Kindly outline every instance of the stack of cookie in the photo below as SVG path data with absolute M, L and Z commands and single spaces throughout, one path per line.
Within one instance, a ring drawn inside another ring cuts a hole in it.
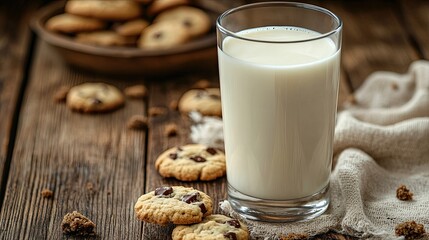
M 48 30 L 65 34 L 72 37 L 75 41 L 87 44 L 102 46 L 132 46 L 144 49 L 162 49 L 169 48 L 183 44 L 191 40 L 202 36 L 210 31 L 212 23 L 207 13 L 198 8 L 190 6 L 190 0 L 112 0 L 108 1 L 102 0 L 88 0 L 84 1 L 76 0 L 69 0 L 65 6 L 65 13 L 52 17 L 46 22 L 45 26 Z
M 144 221 L 163 225 L 171 223 L 178 224 L 172 232 L 172 240 L 197 239 L 220 239 L 243 240 L 249 238 L 248 230 L 246 225 L 238 220 L 216 214 L 211 216 L 213 209 L 213 203 L 211 198 L 206 194 L 193 188 L 189 188 L 180 186 L 166 186 L 157 188 L 153 191 L 143 195 L 138 199 L 135 205 L 135 211 L 138 219 Z

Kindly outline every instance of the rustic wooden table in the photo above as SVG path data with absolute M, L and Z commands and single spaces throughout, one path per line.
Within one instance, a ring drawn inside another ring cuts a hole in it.
M 28 19 L 44 2 L 19 0 L 14 1 L 1 1 L 0 6 L 0 184 L 0 239 L 65 239 L 60 228 L 61 219 L 67 212 L 78 210 L 92 219 L 97 225 L 97 239 L 170 239 L 171 228 L 142 223 L 135 218 L 133 207 L 139 196 L 161 185 L 180 185 L 191 186 L 206 192 L 217 202 L 226 198 L 226 178 L 210 182 L 198 182 L 186 183 L 162 178 L 154 168 L 154 162 L 158 154 L 169 147 L 189 142 L 189 120 L 175 111 L 170 111 L 165 115 L 150 118 L 150 128 L 146 131 L 130 131 L 125 126 L 126 119 L 135 114 L 147 114 L 148 107 L 168 107 L 169 102 L 178 98 L 196 81 L 202 78 L 209 79 L 215 87 L 219 85 L 216 64 L 211 71 L 201 72 L 190 70 L 188 74 L 166 78 L 112 77 L 83 71 L 68 67 L 54 54 L 50 48 L 28 29 Z M 320 1 L 311 2 L 325 7 L 338 14 L 344 21 L 341 87 L 339 105 L 354 91 L 371 72 L 378 70 L 405 72 L 412 60 L 429 58 L 429 2 L 425 0 L 368 1 Z M 128 101 L 125 107 L 112 113 L 99 115 L 84 115 L 72 112 L 63 105 L 54 103 L 52 96 L 61 85 L 70 86 L 91 81 L 112 83 L 120 88 L 140 83 L 145 83 L 151 93 L 146 101 Z M 164 137 L 163 130 L 167 123 L 175 123 L 180 126 L 179 135 L 172 138 Z M 349 237 L 331 233 L 316 237 L 316 239 L 349 239 Z M 52 199 L 41 198 L 40 191 L 47 187 L 55 192 Z

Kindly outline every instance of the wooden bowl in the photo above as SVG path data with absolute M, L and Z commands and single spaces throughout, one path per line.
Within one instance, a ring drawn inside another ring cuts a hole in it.
M 32 28 L 38 35 L 42 39 L 52 46 L 65 61 L 69 64 L 89 70 L 104 73 L 126 75 L 132 74 L 143 75 L 168 75 L 180 72 L 198 70 L 217 67 L 216 43 L 215 20 L 219 14 L 229 7 L 218 4 L 213 4 L 214 0 L 200 0 L 195 2 L 201 8 L 208 12 L 212 20 L 213 24 L 212 28 L 208 34 L 204 36 L 179 46 L 172 48 L 160 50 L 152 50 L 140 49 L 136 47 L 106 47 L 89 45 L 76 42 L 69 36 L 63 34 L 50 31 L 45 28 L 45 22 L 50 18 L 63 12 L 65 2 L 55 2 L 39 10 L 32 18 L 30 24 Z

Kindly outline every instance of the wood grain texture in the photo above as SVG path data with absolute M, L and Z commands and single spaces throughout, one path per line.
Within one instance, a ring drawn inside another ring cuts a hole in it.
M 13 116 L 18 104 L 20 90 L 24 81 L 25 65 L 30 49 L 31 33 L 27 25 L 27 21 L 37 5 L 38 1 L 33 1 L 28 5 L 21 0 L 17 1 L 1 1 L 0 4 L 0 91 L 0 186 L 3 186 L 3 174 L 8 165 L 7 160 L 8 150 L 11 138 L 14 133 L 12 128 L 13 124 Z
M 145 178 L 145 132 L 128 130 L 125 125 L 128 118 L 135 114 L 145 114 L 145 103 L 141 100 L 127 100 L 125 107 L 111 113 L 92 115 L 86 115 L 72 112 L 63 104 L 55 103 L 52 98 L 55 91 L 64 85 L 71 86 L 85 82 L 103 82 L 110 83 L 122 89 L 127 86 L 142 82 L 142 79 L 114 79 L 73 70 L 64 65 L 45 44 L 38 44 L 30 79 L 25 96 L 10 171 L 3 209 L 0 216 L 0 239 L 59 239 L 63 238 L 60 226 L 63 216 L 68 212 L 77 210 L 96 222 L 98 237 L 104 239 L 141 239 L 141 225 L 135 220 L 133 207 L 136 199 L 143 190 Z M 43 199 L 40 193 L 46 187 L 54 192 L 54 199 Z
M 322 5 L 336 14 L 343 20 L 344 26 L 343 30 L 342 67 L 347 73 L 350 78 L 351 86 L 353 90 L 359 87 L 368 75 L 373 72 L 382 70 L 398 72 L 405 72 L 412 61 L 418 59 L 418 55 L 416 51 L 408 40 L 408 36 L 395 10 L 395 2 L 383 0 L 381 1 L 324 1 Z
M 423 58 L 429 59 L 429 6 L 429 2 L 424 0 L 401 0 L 399 7 L 403 15 L 405 27 L 409 32 L 412 38 L 415 42 Z

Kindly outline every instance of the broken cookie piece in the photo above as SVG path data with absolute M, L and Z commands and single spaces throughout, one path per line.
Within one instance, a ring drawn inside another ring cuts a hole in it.
M 134 115 L 128 120 L 127 124 L 127 128 L 129 129 L 140 130 L 144 130 L 148 128 L 148 121 L 146 117 L 142 115 Z
M 68 213 L 65 215 L 61 224 L 62 229 L 64 234 L 68 235 L 83 236 L 91 236 L 95 235 L 95 230 L 94 232 L 96 225 L 92 221 L 80 213 L 76 211 L 71 212 L 73 213 Z
M 142 85 L 136 85 L 128 87 L 124 89 L 124 94 L 128 97 L 135 99 L 142 99 L 146 97 L 148 92 L 146 86 L 141 84 Z
M 410 222 L 405 222 L 398 224 L 395 228 L 395 234 L 398 236 L 404 236 L 406 240 L 417 239 L 422 238 L 425 234 L 426 232 L 424 228 L 423 224 L 419 224 L 414 221 L 408 221 Z
M 45 198 L 52 198 L 53 196 L 53 191 L 52 191 L 49 189 L 43 189 L 41 192 L 42 197 Z
M 413 199 L 413 193 L 404 185 L 400 185 L 402 186 L 399 186 L 396 192 L 396 195 L 399 200 L 405 201 L 409 201 Z
M 165 125 L 164 135 L 168 137 L 173 137 L 177 135 L 178 133 L 178 128 L 176 124 L 172 123 Z

